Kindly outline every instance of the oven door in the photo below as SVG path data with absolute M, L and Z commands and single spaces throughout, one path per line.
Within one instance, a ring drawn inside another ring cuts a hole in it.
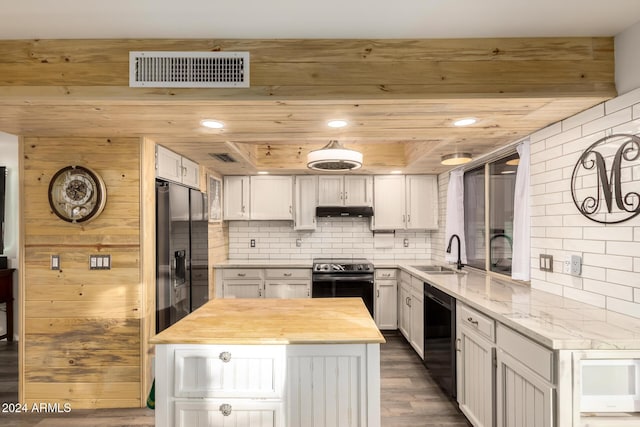
M 354 297 L 360 297 L 369 311 L 372 317 L 374 316 L 374 284 L 373 275 L 353 274 L 314 274 L 312 277 L 312 298 L 319 298 Z

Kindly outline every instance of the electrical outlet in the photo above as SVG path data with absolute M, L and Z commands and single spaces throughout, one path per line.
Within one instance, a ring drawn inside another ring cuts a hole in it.
M 296 238 L 296 247 L 301 247 L 302 245 L 302 240 L 298 238 L 297 240 Z
M 571 265 L 570 270 L 572 275 L 576 275 L 577 276 L 581 275 L 581 267 L 582 261 L 581 256 L 577 255 L 572 255 L 571 258 Z
M 409 247 L 409 239 L 407 238 L 406 237 L 403 241 L 403 246 L 406 247 L 404 248 Z
M 563 264 L 563 273 L 567 274 L 571 274 L 571 256 L 567 256 L 564 261 Z
M 251 248 L 255 248 L 256 246 L 256 244 L 255 239 L 250 239 L 250 246 Z

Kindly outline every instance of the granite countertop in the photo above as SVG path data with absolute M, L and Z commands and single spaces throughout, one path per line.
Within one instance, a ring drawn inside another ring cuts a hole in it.
M 509 327 L 552 349 L 640 349 L 640 319 L 620 314 L 542 291 L 532 289 L 528 286 L 493 277 L 482 272 L 467 270 L 463 273 L 443 275 L 425 273 L 406 265 L 399 265 L 401 269 L 428 282 L 466 304 L 486 314 Z
M 342 344 L 385 343 L 384 339 L 361 299 L 357 298 L 321 298 L 317 299 L 214 299 L 149 340 L 153 344 L 243 344 L 263 345 L 286 344 Z

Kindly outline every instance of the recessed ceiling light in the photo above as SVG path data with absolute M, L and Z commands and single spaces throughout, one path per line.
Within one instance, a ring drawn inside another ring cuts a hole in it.
M 400 174 L 403 172 L 400 170 L 395 170 L 390 172 L 392 174 Z
M 471 125 L 477 122 L 477 119 L 473 118 L 464 118 L 462 119 L 456 120 L 453 124 L 458 127 L 467 126 Z
M 260 175 L 267 175 L 270 173 L 267 171 L 258 171 L 257 173 Z
M 346 127 L 348 124 L 348 122 L 344 120 L 331 120 L 327 122 L 327 124 L 328 126 L 334 128 L 339 128 Z
M 506 165 L 515 166 L 519 165 L 519 158 L 514 158 L 516 159 L 511 159 L 507 161 L 506 160 Z
M 446 155 L 441 157 L 441 164 L 452 166 L 459 165 L 467 163 L 471 161 L 472 157 L 470 153 L 454 153 Z
M 221 129 L 225 126 L 222 122 L 215 120 L 209 119 L 205 119 L 200 121 L 200 124 L 205 127 L 215 129 Z

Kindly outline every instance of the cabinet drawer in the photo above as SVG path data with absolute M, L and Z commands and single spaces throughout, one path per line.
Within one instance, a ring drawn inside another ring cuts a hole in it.
M 269 279 L 311 279 L 311 269 L 302 269 L 265 269 L 265 277 Z
M 174 397 L 199 398 L 214 398 L 218 397 L 239 398 L 281 398 L 283 387 L 283 365 L 285 354 L 284 346 L 262 346 L 258 352 L 254 346 L 201 346 L 175 350 L 174 376 Z
M 376 269 L 375 272 L 375 278 L 378 279 L 395 279 L 396 277 L 396 271 L 398 270 L 392 269 Z
M 412 276 L 411 277 L 411 286 L 414 292 L 418 293 L 423 296 L 424 288 L 424 282 L 422 279 Z
M 175 424 L 169 423 L 178 427 L 238 426 L 249 427 L 275 427 L 283 425 L 283 404 L 280 402 L 258 401 L 231 399 L 216 399 L 216 400 L 194 401 L 175 401 Z
M 261 279 L 263 276 L 263 269 L 256 269 L 247 268 L 243 269 L 223 269 L 223 279 Z
M 495 322 L 494 320 L 467 306 L 462 304 L 458 304 L 459 318 L 460 324 L 466 326 L 484 336 L 492 342 L 495 342 Z
M 510 354 L 515 358 L 548 381 L 554 383 L 553 370 L 554 365 L 553 360 L 553 351 L 535 342 L 505 326 L 498 323 L 496 330 L 497 345 L 506 352 Z
M 401 282 L 409 283 L 410 285 L 411 279 L 411 275 L 405 271 L 401 270 L 399 276 Z

